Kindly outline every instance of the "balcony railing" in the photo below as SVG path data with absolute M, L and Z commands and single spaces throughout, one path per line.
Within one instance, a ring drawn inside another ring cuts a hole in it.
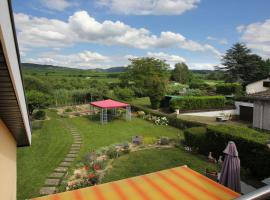
M 252 192 L 245 195 L 243 195 L 240 197 L 234 200 L 261 200 L 270 199 L 270 185 L 266 185 L 268 186 L 265 186 Z

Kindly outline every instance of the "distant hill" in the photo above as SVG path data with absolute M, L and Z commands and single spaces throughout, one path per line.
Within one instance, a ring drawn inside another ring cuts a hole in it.
M 49 65 L 45 65 L 30 63 L 22 63 L 22 69 L 27 72 L 46 73 L 74 73 L 79 74 L 77 73 L 97 72 L 103 72 L 114 73 L 124 72 L 126 68 L 127 67 L 113 67 L 105 69 L 100 68 L 92 69 L 81 69 L 73 68 L 58 66 Z

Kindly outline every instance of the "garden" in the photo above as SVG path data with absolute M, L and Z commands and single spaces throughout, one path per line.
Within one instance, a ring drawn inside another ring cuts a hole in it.
M 187 164 L 193 169 L 203 173 L 206 167 L 210 169 L 215 169 L 216 165 L 208 162 L 206 157 L 190 153 L 181 143 L 184 137 L 182 130 L 169 126 L 167 118 L 146 115 L 135 117 L 129 122 L 119 119 L 114 120 L 106 125 L 102 125 L 95 121 L 91 121 L 88 116 L 80 116 L 68 117 L 57 114 L 57 110 L 51 109 L 46 110 L 47 116 L 47 120 L 41 121 L 42 120 L 34 121 L 33 125 L 33 144 L 31 147 L 18 149 L 18 200 L 39 196 L 39 191 L 47 177 L 51 174 L 53 170 L 61 161 L 68 152 L 72 142 L 72 138 L 67 128 L 67 125 L 76 128 L 80 134 L 83 142 L 78 156 L 73 163 L 65 177 L 62 180 L 62 184 L 58 186 L 58 191 L 64 191 L 72 189 L 129 177 L 168 168 Z

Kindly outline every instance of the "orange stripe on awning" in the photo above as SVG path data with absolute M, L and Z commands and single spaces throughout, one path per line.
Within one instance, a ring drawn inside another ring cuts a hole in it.
M 139 193 L 139 195 L 143 198 L 141 199 L 147 200 L 151 200 L 147 194 L 148 193 L 146 193 L 141 189 L 140 188 L 132 179 L 128 179 L 126 180 L 127 184 L 129 184 L 135 191 L 135 192 Z
M 93 186 L 95 187 L 91 187 L 88 189 L 92 189 L 94 192 L 98 200 L 106 200 L 100 190 L 98 186 Z
M 118 181 L 85 188 L 43 197 L 37 198 L 34 200 L 127 200 L 131 199 L 142 200 L 215 200 L 231 200 L 239 196 L 239 194 L 229 189 L 186 167 L 179 167 L 131 178 Z
M 127 198 L 121 189 L 117 184 L 116 182 L 113 182 L 110 184 L 113 189 L 119 197 L 121 200 L 127 200 L 130 198 Z
M 212 180 L 204 176 L 199 173 L 194 171 L 187 167 L 183 167 L 182 170 L 183 168 L 186 172 L 187 171 L 195 176 L 200 178 L 209 183 L 213 185 L 219 189 L 234 197 L 238 197 L 241 195 L 220 184 L 218 184 Z
M 141 177 L 143 178 L 143 179 L 157 191 L 167 199 L 170 200 L 174 200 L 174 198 L 168 193 L 170 192 L 165 191 L 161 186 L 157 184 L 153 181 L 146 175 Z
M 176 170 L 175 169 L 171 169 L 170 172 L 171 172 L 176 176 L 182 179 L 198 189 L 205 193 L 213 199 L 217 200 L 221 200 L 222 198 L 219 197 L 213 193 L 211 191 L 207 190 L 199 185 L 195 182 L 190 179 L 189 179 L 182 175 Z
M 187 198 L 188 199 L 198 200 L 200 199 L 196 197 L 191 193 L 185 190 L 179 185 L 173 181 L 171 180 L 166 176 L 159 172 L 157 172 L 157 175 L 169 184 L 178 190 L 179 192 L 184 194 Z

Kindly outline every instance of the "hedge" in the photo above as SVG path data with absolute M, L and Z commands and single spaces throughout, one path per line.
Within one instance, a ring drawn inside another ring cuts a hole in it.
M 190 147 L 198 149 L 198 150 L 200 153 L 202 148 L 203 150 L 203 140 L 205 139 L 205 135 L 207 130 L 206 127 L 193 127 L 191 128 L 185 129 L 184 132 L 185 141 L 186 145 L 190 146 Z
M 239 96 L 240 95 L 242 94 L 243 90 L 242 86 L 240 85 L 242 84 L 236 83 L 220 83 L 216 85 L 216 93 L 226 95 L 230 95 L 234 94 Z
M 147 114 L 156 115 L 154 116 L 162 117 L 166 117 L 168 120 L 168 124 L 176 128 L 183 129 L 193 127 L 201 126 L 205 126 L 205 124 L 197 122 L 193 122 L 177 118 L 175 117 L 177 116 L 173 116 L 159 112 L 160 111 L 155 111 L 151 109 L 145 108 L 145 107 L 133 104 L 130 104 L 133 111 L 143 111 Z
M 224 96 L 185 96 L 185 97 L 178 99 L 172 99 L 170 102 L 170 108 L 173 110 L 178 109 L 183 110 L 187 110 L 206 109 L 217 108 L 221 108 L 225 106 L 225 101 L 226 101 Z
M 199 152 L 206 155 L 210 152 L 212 152 L 212 155 L 216 158 L 221 155 L 223 155 L 223 151 L 228 143 L 230 141 L 234 141 L 236 144 L 241 162 L 241 166 L 245 169 L 249 170 L 253 176 L 262 179 L 270 176 L 270 172 L 269 168 L 270 164 L 270 149 L 266 146 L 266 141 L 270 139 L 270 135 L 265 133 L 259 132 L 253 129 L 248 128 L 239 126 L 218 125 L 220 126 L 209 126 L 208 125 L 204 135 L 203 131 L 204 129 L 191 129 L 185 130 L 185 139 L 192 145 L 199 149 Z

